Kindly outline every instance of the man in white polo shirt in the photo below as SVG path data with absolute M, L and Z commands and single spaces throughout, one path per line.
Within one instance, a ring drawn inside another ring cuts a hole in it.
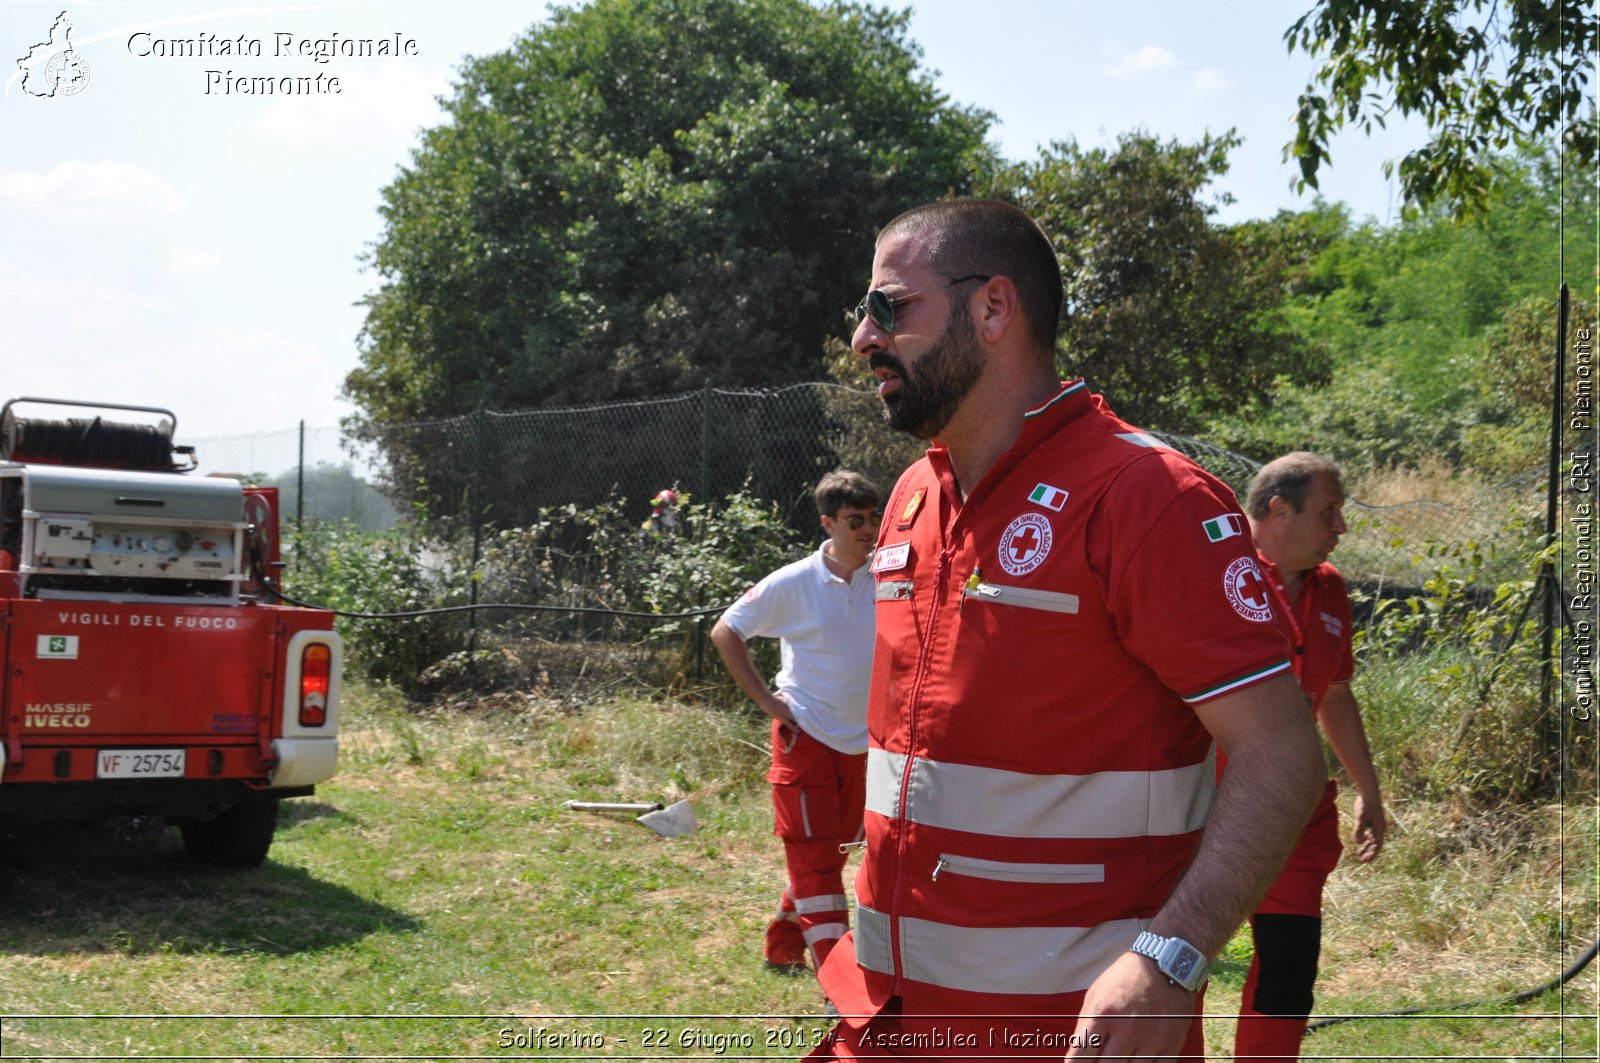
M 880 493 L 870 481 L 849 470 L 836 470 L 821 479 L 814 494 L 826 539 L 817 551 L 766 576 L 723 614 L 710 635 L 734 679 L 754 703 L 773 718 L 771 770 L 776 833 L 784 842 L 789 882 L 765 937 L 763 958 L 775 968 L 794 974 L 804 969 L 808 949 L 817 968 L 848 927 L 848 903 L 841 878 L 846 858 L 840 847 L 860 837 L 865 791 L 866 707 L 873 652 L 875 584 L 866 566 L 878 534 Z M 780 638 L 781 666 L 771 689 L 754 664 L 747 643 L 754 637 Z

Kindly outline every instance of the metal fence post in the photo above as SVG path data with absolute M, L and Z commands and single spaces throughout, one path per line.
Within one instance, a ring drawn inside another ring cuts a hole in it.
M 305 422 L 302 418 L 299 422 L 298 443 L 297 479 L 296 510 L 296 527 L 297 533 L 303 533 L 305 466 Z
M 480 401 L 476 413 L 476 453 L 475 469 L 471 489 L 472 503 L 473 541 L 472 558 L 469 570 L 469 600 L 472 605 L 478 604 L 482 530 L 484 513 L 483 493 L 487 462 L 486 453 L 486 432 L 487 414 L 484 404 Z M 469 653 L 475 654 L 477 647 L 478 623 L 478 610 L 469 610 Z
M 699 496 L 702 505 L 708 504 L 710 500 L 712 400 L 712 386 L 708 381 L 703 388 L 702 400 L 701 467 L 700 473 Z
M 1552 715 L 1554 634 L 1563 602 L 1560 581 L 1548 553 L 1539 573 L 1534 592 L 1541 600 L 1540 710 L 1539 725 L 1544 755 L 1539 772 L 1539 783 L 1546 784 L 1551 780 L 1550 757 L 1556 757 L 1555 776 L 1561 786 L 1565 784 L 1566 767 L 1562 750 L 1564 729 L 1559 718 Z M 1552 397 L 1550 450 L 1549 454 L 1546 521 L 1544 542 L 1547 548 L 1555 543 L 1564 426 L 1565 354 L 1569 321 L 1569 288 L 1564 281 L 1559 291 Z

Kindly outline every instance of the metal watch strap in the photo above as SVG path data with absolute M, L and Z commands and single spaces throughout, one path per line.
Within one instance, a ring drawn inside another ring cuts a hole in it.
M 1173 984 L 1192 992 L 1197 991 L 1207 978 L 1210 963 L 1201 952 L 1185 940 L 1175 937 L 1164 937 L 1144 930 L 1135 939 L 1129 950 L 1152 960 L 1163 975 Z

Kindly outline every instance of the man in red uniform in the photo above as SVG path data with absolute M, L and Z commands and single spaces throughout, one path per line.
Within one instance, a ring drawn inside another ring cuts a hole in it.
M 846 1016 L 820 1053 L 851 1057 L 1164 1056 L 1201 1053 L 1199 993 L 1208 963 L 1265 892 L 1306 821 L 1326 771 L 1248 531 L 1213 541 L 1209 524 L 1243 522 L 1224 484 L 1115 416 L 1083 383 L 1058 381 L 1053 348 L 1064 289 L 1052 245 L 1028 216 L 1006 203 L 953 199 L 906 212 L 882 230 L 852 344 L 877 376 L 889 424 L 934 442 L 892 492 L 872 565 L 877 580 L 877 635 L 868 712 L 867 849 L 857 883 L 857 923 L 822 967 L 823 989 Z M 1236 769 L 1216 785 L 1214 742 L 1226 749 Z
M 1381 796 L 1359 708 L 1350 686 L 1353 670 L 1350 609 L 1342 575 L 1326 560 L 1346 530 L 1342 515 L 1344 498 L 1338 468 L 1324 457 L 1297 451 L 1270 462 L 1259 471 L 1247 495 L 1246 510 L 1259 553 L 1267 565 L 1279 610 L 1295 642 L 1295 670 L 1331 747 L 1356 786 L 1352 843 L 1359 861 L 1371 862 L 1382 848 L 1386 828 Z M 1320 949 L 1322 890 L 1341 853 L 1336 804 L 1337 783 L 1329 779 L 1322 798 L 1285 867 L 1251 917 L 1255 952 L 1244 989 L 1234 1051 L 1237 1059 L 1297 1059 L 1312 1001 Z

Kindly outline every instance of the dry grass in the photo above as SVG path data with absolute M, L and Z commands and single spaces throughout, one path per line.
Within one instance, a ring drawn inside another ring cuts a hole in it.
M 1444 1039 L 1454 1059 L 1544 1055 L 1551 1044 L 1568 1053 L 1564 1058 L 1595 1058 L 1594 1015 L 1600 1003 L 1600 970 L 1591 964 L 1560 993 L 1518 1006 L 1488 1004 L 1457 1012 L 1439 1012 L 1450 1004 L 1499 1000 L 1552 981 L 1600 935 L 1600 915 L 1596 906 L 1596 808 L 1592 797 L 1574 804 L 1470 813 L 1452 805 L 1401 801 L 1391 808 L 1392 829 L 1385 849 L 1376 863 L 1365 866 L 1347 858 L 1329 879 L 1325 895 L 1323 943 L 1314 1016 L 1376 1014 L 1415 1007 L 1453 1016 L 1447 1020 L 1425 1017 L 1350 1022 L 1313 1034 L 1304 1051 L 1331 1058 L 1378 1059 L 1417 1055 L 1415 1038 Z M 1213 1058 L 1230 1056 L 1234 1021 L 1220 1014 L 1206 1025 Z M 1214 1015 L 1238 1004 L 1238 978 L 1215 984 L 1207 1006 Z M 1581 1020 L 1573 1024 L 1535 1016 L 1561 1013 Z M 1350 795 L 1344 793 L 1341 810 L 1348 825 Z
M 1483 485 L 1479 481 L 1462 477 L 1459 470 L 1440 457 L 1426 457 L 1414 466 L 1360 470 L 1351 474 L 1344 486 L 1347 497 L 1368 506 L 1381 507 L 1424 501 L 1431 501 L 1451 505 L 1466 505 L 1483 490 Z

